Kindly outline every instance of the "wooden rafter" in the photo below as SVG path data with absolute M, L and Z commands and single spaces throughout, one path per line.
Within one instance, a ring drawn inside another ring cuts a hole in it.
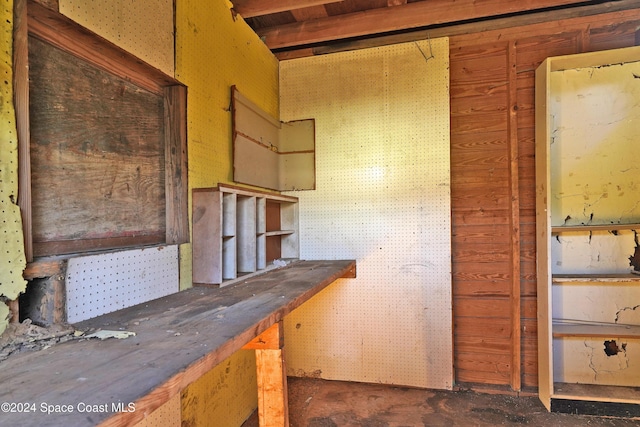
M 326 9 L 322 6 L 315 6 L 309 8 L 290 10 L 296 21 L 303 21 L 307 20 L 323 18 L 328 16 Z
M 576 4 L 585 5 L 585 1 L 573 0 L 530 0 L 515 2 L 507 0 L 491 0 L 480 2 L 473 0 L 432 0 L 404 4 L 392 7 L 372 9 L 359 12 L 333 16 L 256 30 L 271 50 L 348 38 L 443 24 L 462 22 L 515 13 Z
M 244 18 L 259 16 L 286 11 L 338 2 L 344 0 L 232 0 L 234 10 Z

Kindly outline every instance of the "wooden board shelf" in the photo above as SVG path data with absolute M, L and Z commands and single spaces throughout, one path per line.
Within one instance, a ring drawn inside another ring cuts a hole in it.
M 552 275 L 552 282 L 555 284 L 570 283 L 599 282 L 610 282 L 614 283 L 621 282 L 640 282 L 640 275 L 629 273 L 623 273 L 621 274 L 556 274 Z
M 95 339 L 73 340 L 36 352 L 28 352 L 12 355 L 2 363 L 0 374 L 3 402 L 36 403 L 36 411 L 28 413 L 2 413 L 2 424 L 26 427 L 50 425 L 85 426 L 113 426 L 134 425 L 225 359 L 284 318 L 288 314 L 339 278 L 354 276 L 355 260 L 335 261 L 299 261 L 290 265 L 224 288 L 194 288 L 98 317 L 75 325 L 80 330 L 97 329 L 130 331 L 137 335 L 124 339 L 108 339 L 103 341 Z M 41 403 L 53 405 L 71 405 L 72 412 L 48 414 L 40 410 Z M 112 403 L 135 404 L 134 412 L 113 412 Z M 78 404 L 93 405 L 106 405 L 105 410 L 89 413 L 79 411 Z
M 587 400 L 591 401 L 596 400 L 604 402 L 629 403 L 637 404 L 637 397 L 640 392 L 640 387 L 609 386 L 603 385 L 586 384 L 564 383 L 556 382 L 554 385 L 554 390 L 551 398 L 556 399 Z
M 556 234 L 568 232 L 579 232 L 602 231 L 636 230 L 640 229 L 640 224 L 636 223 L 632 223 L 628 224 L 602 224 L 584 225 L 552 226 L 551 228 L 552 234 Z
M 552 327 L 552 333 L 554 338 L 582 337 L 589 338 L 628 338 L 635 339 L 640 338 L 640 326 L 631 325 L 601 324 L 581 324 L 559 323 L 554 323 Z
M 278 230 L 276 231 L 270 231 L 265 233 L 267 237 L 268 236 L 276 236 L 289 235 L 297 232 L 294 230 Z

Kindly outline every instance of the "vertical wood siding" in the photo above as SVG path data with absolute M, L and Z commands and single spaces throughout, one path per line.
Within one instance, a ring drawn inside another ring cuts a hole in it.
M 454 309 L 454 361 L 457 383 L 471 383 L 520 388 L 537 387 L 536 288 L 535 257 L 534 90 L 534 70 L 546 57 L 637 45 L 640 25 L 640 9 L 454 37 L 450 39 L 452 217 L 452 262 Z M 517 154 L 517 173 L 510 166 L 512 152 Z M 511 244 L 514 231 L 519 233 L 519 243 Z M 513 120 L 515 111 L 516 132 L 509 127 Z M 520 335 L 516 334 L 512 328 L 519 323 Z M 520 301 L 520 306 L 511 303 L 513 297 Z M 515 71 L 510 70 L 515 57 Z M 520 359 L 519 369 L 513 363 Z M 515 106 L 512 97 L 515 86 Z

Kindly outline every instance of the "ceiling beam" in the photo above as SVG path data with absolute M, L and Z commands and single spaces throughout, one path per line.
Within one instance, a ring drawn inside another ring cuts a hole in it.
M 505 30 L 517 31 L 518 27 L 533 25 L 555 21 L 561 29 L 567 20 L 603 14 L 602 20 L 613 19 L 604 15 L 633 10 L 640 12 L 638 5 L 638 0 L 619 0 L 619 1 L 590 5 L 579 6 L 571 9 L 564 9 L 551 12 L 547 11 L 542 11 L 515 17 L 493 19 L 488 21 L 454 24 L 433 29 L 423 29 L 391 35 L 385 35 L 359 40 L 353 40 L 331 43 L 315 46 L 278 52 L 274 55 L 281 61 L 311 56 L 370 48 L 442 37 L 449 37 Z
M 232 0 L 234 10 L 244 18 L 266 15 L 286 11 L 321 5 L 343 1 L 344 0 Z
M 480 2 L 476 0 L 431 0 L 404 4 L 392 7 L 372 9 L 360 12 L 326 17 L 314 20 L 261 29 L 256 32 L 271 50 L 318 43 L 327 41 L 382 33 L 478 19 L 508 14 L 576 4 L 602 3 L 602 1 L 564 0 L 487 0 Z
M 317 6 L 301 9 L 292 10 L 291 12 L 294 17 L 297 21 L 301 21 L 321 18 L 329 16 L 326 10 L 323 6 Z

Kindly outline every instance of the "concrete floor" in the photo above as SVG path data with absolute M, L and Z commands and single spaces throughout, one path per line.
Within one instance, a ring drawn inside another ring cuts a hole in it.
M 443 391 L 425 390 L 382 385 L 320 380 L 311 378 L 288 378 L 289 395 L 290 427 L 396 427 L 435 426 L 460 427 L 518 426 L 522 425 L 552 427 L 613 426 L 640 426 L 640 419 L 628 419 L 549 413 L 535 396 L 520 397 L 464 391 Z M 242 427 L 258 427 L 257 417 L 255 413 Z

